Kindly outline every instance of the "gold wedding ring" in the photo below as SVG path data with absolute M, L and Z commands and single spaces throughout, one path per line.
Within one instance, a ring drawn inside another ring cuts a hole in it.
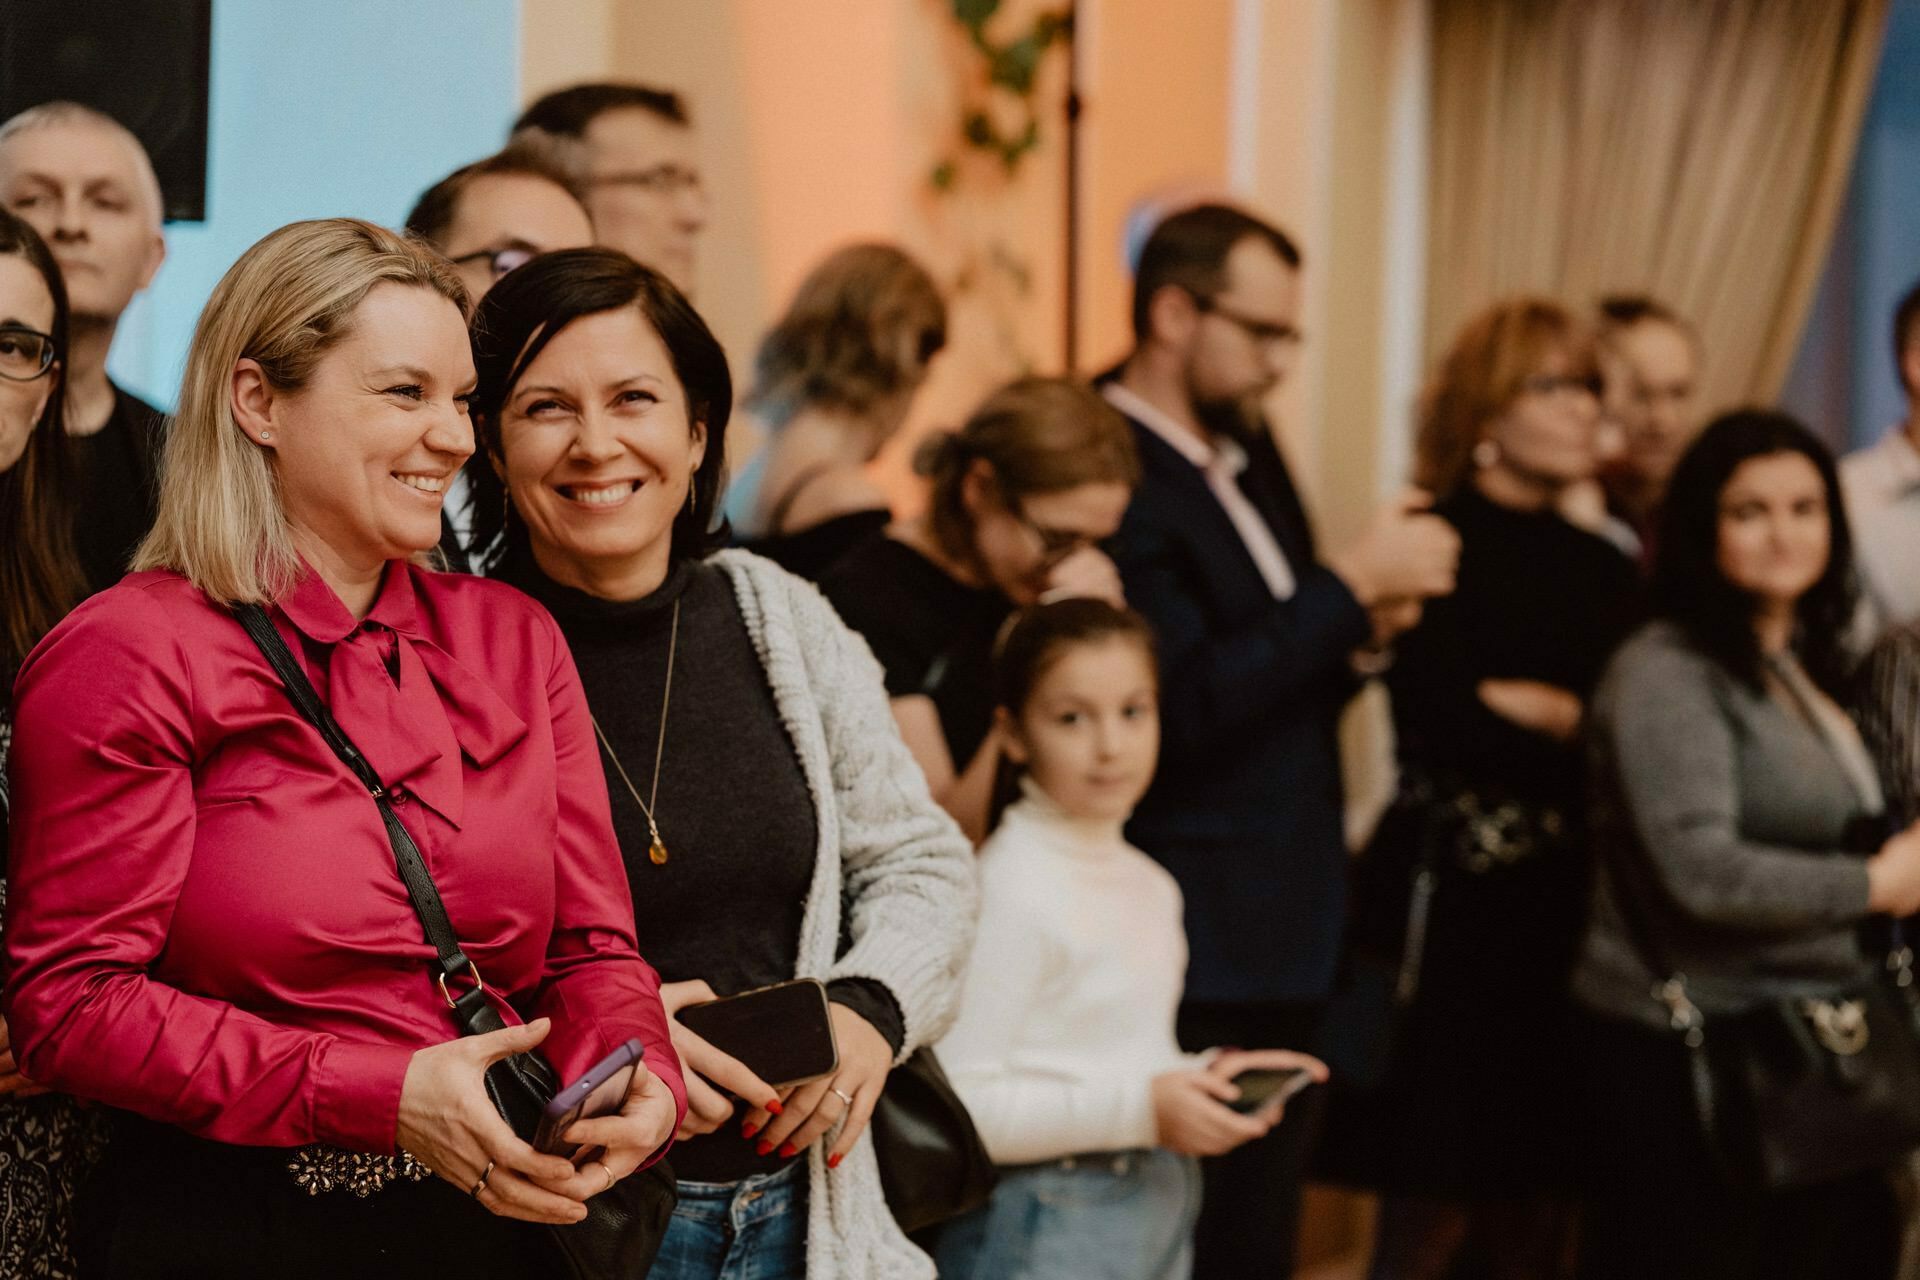
M 495 1166 L 495 1161 L 489 1160 L 479 1179 L 475 1183 L 470 1192 L 471 1197 L 477 1199 L 482 1190 L 486 1188 L 488 1179 Z
M 593 1162 L 601 1168 L 607 1179 L 606 1184 L 603 1188 L 602 1193 L 610 1189 L 614 1186 L 616 1179 L 609 1167 L 604 1164 L 604 1162 L 597 1160 Z
M 849 1109 L 854 1105 L 855 1098 L 835 1087 L 830 1086 L 830 1092 L 841 1099 Z

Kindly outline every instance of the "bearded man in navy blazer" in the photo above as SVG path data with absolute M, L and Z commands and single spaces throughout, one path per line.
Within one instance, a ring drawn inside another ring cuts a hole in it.
M 1145 475 L 1111 547 L 1130 604 L 1155 624 L 1161 650 L 1163 749 L 1157 779 L 1136 812 L 1127 836 L 1173 872 L 1183 889 L 1191 957 L 1179 1029 L 1184 1047 L 1316 1048 L 1340 951 L 1347 865 L 1337 730 L 1342 710 L 1398 632 L 1417 622 L 1421 600 L 1451 592 L 1459 540 L 1415 493 L 1379 511 L 1357 542 L 1325 558 L 1259 404 L 1284 376 L 1300 340 L 1300 252 L 1282 231 L 1235 208 L 1205 204 L 1170 216 L 1151 234 L 1137 268 L 1133 309 L 1135 350 L 1100 386 L 1135 429 Z M 1275 1134 L 1208 1161 L 1194 1267 L 1197 1279 L 1291 1276 L 1300 1187 L 1314 1126 L 1311 1106 L 1295 1108 Z

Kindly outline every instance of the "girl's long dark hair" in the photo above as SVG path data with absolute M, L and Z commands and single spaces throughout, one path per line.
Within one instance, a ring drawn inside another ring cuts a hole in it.
M 52 382 L 46 406 L 32 427 L 22 456 L 0 477 L 0 633 L 0 707 L 8 704 L 13 676 L 33 646 L 85 593 L 73 539 L 73 498 L 64 411 L 69 322 L 68 301 L 58 266 L 35 230 L 17 216 L 0 209 L 0 255 L 24 258 L 42 278 L 54 301 L 52 337 L 57 365 L 45 375 Z
M 1762 657 L 1753 624 L 1756 604 L 1751 595 L 1728 580 L 1718 564 L 1720 508 L 1723 492 L 1738 467 L 1752 459 L 1786 453 L 1804 455 L 1820 473 L 1827 501 L 1830 552 L 1825 571 L 1797 603 L 1794 650 L 1811 679 L 1831 695 L 1843 698 L 1850 666 L 1845 641 L 1857 604 L 1850 536 L 1834 459 L 1825 445 L 1794 417 L 1773 410 L 1743 409 L 1718 417 L 1687 450 L 1672 476 L 1664 502 L 1652 586 L 1655 613 L 1676 622 L 1695 645 L 1755 689 L 1762 686 Z
M 1015 613 L 1003 627 L 995 647 L 992 665 L 994 702 L 1017 718 L 1023 714 L 1040 680 L 1071 648 L 1120 638 L 1137 644 L 1153 671 L 1156 685 L 1159 677 L 1156 639 L 1151 625 L 1139 613 L 1096 598 L 1076 597 L 1027 607 Z
M 686 397 L 690 421 L 704 425 L 707 447 L 692 480 L 693 505 L 676 516 L 671 537 L 673 558 L 698 558 L 725 544 L 729 535 L 724 519 L 716 519 L 725 483 L 725 436 L 733 401 L 731 376 L 723 349 L 692 305 L 667 278 L 616 250 L 587 247 L 544 254 L 513 270 L 492 287 L 476 308 L 470 326 L 478 382 L 471 408 L 480 446 L 469 466 L 474 516 L 470 547 L 483 568 L 498 560 L 514 520 L 504 487 L 490 461 L 504 456 L 500 417 L 516 383 L 553 338 L 578 318 L 634 306 L 660 336 Z

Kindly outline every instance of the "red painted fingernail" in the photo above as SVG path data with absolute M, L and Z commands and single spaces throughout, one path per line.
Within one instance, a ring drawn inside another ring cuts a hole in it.
M 783 1158 L 790 1158 L 797 1154 L 797 1148 L 791 1142 L 782 1144 L 777 1153 Z
M 827 1163 L 830 1169 L 838 1167 L 843 1159 L 843 1153 L 833 1153 L 827 1159 Z
M 763 1109 L 772 1115 L 778 1116 L 784 1114 L 784 1107 L 780 1100 L 776 1098 L 765 1103 Z
M 751 1139 L 759 1130 L 760 1126 L 749 1120 L 743 1122 L 741 1131 L 743 1139 Z
M 756 1144 L 756 1153 L 761 1156 L 765 1156 L 771 1153 L 773 1149 L 771 1142 L 763 1140 Z

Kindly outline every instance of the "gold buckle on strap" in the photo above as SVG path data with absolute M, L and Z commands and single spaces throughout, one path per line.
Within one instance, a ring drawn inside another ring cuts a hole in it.
M 442 972 L 436 975 L 436 981 L 440 991 L 449 1008 L 457 1007 L 457 998 L 450 993 L 446 974 Z M 470 958 L 466 964 L 473 983 L 472 991 L 485 992 L 486 988 L 475 963 Z

